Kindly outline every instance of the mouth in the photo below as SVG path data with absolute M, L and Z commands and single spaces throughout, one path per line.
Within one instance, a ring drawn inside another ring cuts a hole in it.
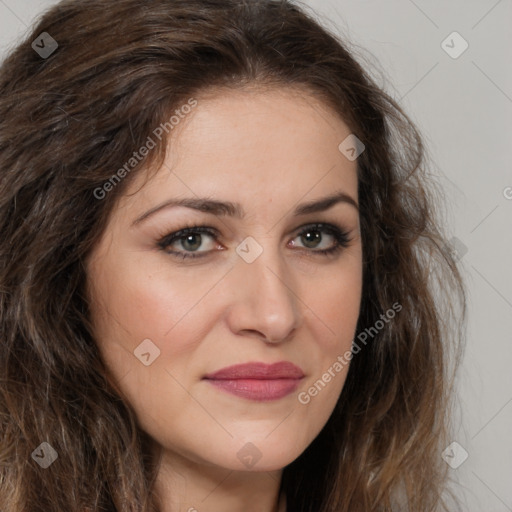
M 289 362 L 284 361 L 272 364 L 258 363 L 260 362 L 236 365 L 224 368 L 205 376 L 204 379 L 217 388 L 225 392 L 247 399 L 255 401 L 270 401 L 282 398 L 294 392 L 297 388 L 304 374 L 301 368 Z

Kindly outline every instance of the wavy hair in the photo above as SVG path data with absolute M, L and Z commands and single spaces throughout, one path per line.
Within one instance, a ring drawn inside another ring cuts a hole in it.
M 464 285 L 442 230 L 441 191 L 426 165 L 427 156 L 417 129 L 400 107 L 359 64 L 345 42 L 297 3 L 289 0 L 66 0 L 49 9 L 2 63 L 0 73 L 0 507 L 3 512 L 157 511 L 152 490 L 158 464 L 149 454 L 149 439 L 136 425 L 135 414 L 110 383 L 94 339 L 86 287 L 85 259 L 103 232 L 107 220 L 130 180 L 142 169 L 158 168 L 164 160 L 168 135 L 107 194 L 98 199 L 98 191 L 176 108 L 202 93 L 250 86 L 296 88 L 317 97 L 337 113 L 367 147 L 357 160 L 363 255 L 363 295 L 357 332 L 367 329 L 398 301 L 403 309 L 353 358 L 343 391 L 329 420 L 312 444 L 283 471 L 282 486 L 291 512 L 429 511 L 446 509 L 446 466 L 440 457 L 448 430 L 454 371 L 459 358 L 466 307 Z M 42 469 L 30 456 L 43 441 L 49 443 L 59 455 L 49 470 Z M 52 54 L 41 56 L 32 45 L 46 31 L 59 45 Z

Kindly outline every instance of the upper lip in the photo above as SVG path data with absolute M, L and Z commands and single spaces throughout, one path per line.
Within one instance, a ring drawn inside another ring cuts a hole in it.
M 204 379 L 219 380 L 255 379 L 261 380 L 284 379 L 299 379 L 305 376 L 301 368 L 290 362 L 283 361 L 272 364 L 268 364 L 261 362 L 253 362 L 242 364 L 232 365 L 206 375 Z

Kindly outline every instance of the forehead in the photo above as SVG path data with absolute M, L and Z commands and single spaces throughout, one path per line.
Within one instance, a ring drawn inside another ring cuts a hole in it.
M 330 193 L 339 188 L 357 195 L 357 164 L 344 156 L 337 146 L 352 133 L 349 128 L 337 114 L 314 96 L 301 89 L 264 89 L 222 90 L 196 96 L 197 106 L 189 113 L 180 117 L 168 139 L 167 155 L 163 166 L 146 179 L 143 170 L 130 185 L 126 200 L 134 206 L 152 201 L 164 201 L 171 193 L 175 196 L 213 196 L 232 201 L 254 203 L 298 200 L 302 197 Z

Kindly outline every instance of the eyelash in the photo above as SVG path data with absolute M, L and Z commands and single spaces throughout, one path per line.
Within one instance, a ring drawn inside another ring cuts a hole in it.
M 166 250 L 172 243 L 178 240 L 184 239 L 191 234 L 206 234 L 215 239 L 219 232 L 214 228 L 203 226 L 194 225 L 188 226 L 178 231 L 166 235 L 159 239 L 157 243 L 158 247 L 166 252 L 166 253 L 183 260 L 188 259 L 194 259 L 207 256 L 212 251 L 206 251 L 198 253 L 183 251 L 172 251 Z M 319 223 L 304 226 L 300 232 L 295 237 L 307 234 L 310 231 L 322 231 L 334 237 L 335 241 L 335 245 L 329 249 L 313 250 L 308 251 L 318 255 L 328 256 L 337 254 L 342 248 L 346 248 L 351 241 L 347 232 L 332 224 Z

